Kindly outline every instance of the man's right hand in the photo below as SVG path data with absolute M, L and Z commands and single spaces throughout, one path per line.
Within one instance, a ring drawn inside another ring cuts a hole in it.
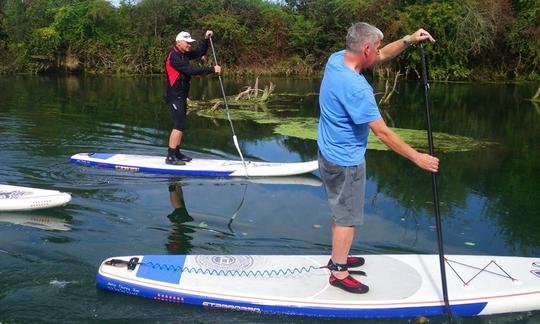
M 214 68 L 214 73 L 219 74 L 221 73 L 221 67 L 219 65 L 215 65 Z
M 413 43 L 417 43 L 424 40 L 427 40 L 434 44 L 435 40 L 430 34 L 430 33 L 425 30 L 421 28 L 418 30 L 409 36 L 408 34 L 408 41 Z
M 438 172 L 439 164 L 439 159 L 428 154 L 422 153 L 418 153 L 416 157 L 415 157 L 413 161 L 419 167 L 423 169 L 434 173 Z

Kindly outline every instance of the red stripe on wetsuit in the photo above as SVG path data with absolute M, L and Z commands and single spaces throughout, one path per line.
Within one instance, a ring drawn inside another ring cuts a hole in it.
M 166 71 L 166 76 L 169 86 L 172 87 L 177 80 L 180 75 L 180 74 L 181 73 L 171 66 L 170 62 L 171 56 L 173 53 L 173 51 L 178 52 L 178 51 L 175 46 L 170 52 L 167 57 L 165 65 Z

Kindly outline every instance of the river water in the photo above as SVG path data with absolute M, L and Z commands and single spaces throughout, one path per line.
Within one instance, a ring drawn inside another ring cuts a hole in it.
M 100 261 L 109 256 L 141 254 L 330 254 L 329 212 L 324 191 L 318 182 L 317 173 L 296 180 L 299 184 L 189 177 L 177 178 L 71 165 L 68 158 L 78 152 L 104 152 L 164 155 L 171 123 L 168 110 L 162 102 L 161 78 L 140 78 L 1 76 L 0 84 L 0 183 L 65 191 L 72 193 L 73 201 L 64 207 L 32 212 L 0 213 L 0 322 L 76 322 L 137 319 L 152 322 L 314 322 L 300 317 L 267 316 L 165 303 L 101 291 L 95 288 L 95 275 Z M 479 84 L 433 83 L 431 93 L 434 130 L 497 143 L 487 148 L 463 152 L 441 153 L 440 194 L 446 252 L 450 254 L 480 254 L 540 257 L 540 108 L 527 100 L 537 90 L 533 84 Z M 392 253 L 436 253 L 437 248 L 431 200 L 430 176 L 393 152 L 369 150 L 367 156 L 366 220 L 358 232 L 352 249 L 355 254 Z M 291 162 L 315 159 L 316 141 L 276 134 L 271 126 L 244 120 L 234 122 L 242 150 L 248 158 L 280 162 Z M 237 158 L 226 120 L 201 117 L 191 112 L 184 147 L 192 156 L 210 158 Z M 320 80 L 266 78 L 259 82 L 264 85 L 271 81 L 276 84 L 276 93 L 298 94 L 266 108 L 297 116 L 314 117 L 318 115 L 317 97 L 301 95 L 318 91 Z M 403 82 L 385 110 L 389 123 L 398 128 L 425 129 L 421 86 L 415 82 Z M 481 319 L 459 319 L 464 323 L 540 322 L 540 313 L 494 316 Z M 192 99 L 219 98 L 219 86 L 214 78 L 193 81 Z M 255 80 L 246 78 L 226 81 L 226 89 L 231 95 Z M 432 323 L 444 322 L 444 318 L 433 318 Z M 283 112 L 282 106 L 294 107 Z

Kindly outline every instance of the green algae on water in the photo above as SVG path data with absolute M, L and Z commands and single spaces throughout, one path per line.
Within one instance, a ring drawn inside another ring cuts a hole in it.
M 316 140 L 317 136 L 318 119 L 311 117 L 298 117 L 296 118 L 284 118 L 279 125 L 274 128 L 274 133 L 286 136 L 304 139 Z
M 256 111 L 257 110 L 231 109 L 230 110 L 231 120 L 252 120 L 260 124 L 275 124 L 280 123 L 280 120 L 271 114 L 266 111 L 262 110 Z M 212 111 L 210 110 L 201 110 L 197 111 L 197 115 L 203 117 L 219 119 L 227 119 L 227 113 L 222 109 Z
M 433 135 L 437 152 L 449 153 L 454 152 L 464 152 L 488 147 L 496 144 L 492 142 L 481 141 L 468 137 L 435 132 Z M 288 119 L 284 119 L 279 125 L 274 128 L 275 133 L 282 135 L 304 139 L 316 140 L 317 134 L 317 128 L 318 120 L 315 118 L 292 118 Z M 423 151 L 428 151 L 427 136 L 427 132 L 424 130 L 393 128 L 391 129 L 406 142 L 416 149 Z M 379 150 L 384 151 L 389 149 L 386 145 L 381 142 L 371 131 L 368 140 L 368 149 L 373 150 Z
M 258 110 L 233 108 L 235 109 L 230 109 L 231 119 L 236 120 L 250 120 L 259 124 L 268 124 L 275 125 L 273 131 L 277 134 L 301 139 L 316 140 L 317 136 L 318 119 L 314 117 L 291 117 L 279 118 L 274 115 L 267 109 L 263 109 L 259 108 Z M 496 143 L 477 140 L 469 137 L 436 132 L 433 134 L 434 142 L 437 152 L 448 153 L 459 152 L 463 152 L 485 148 L 493 145 Z M 427 136 L 427 132 L 424 130 L 392 128 L 394 132 L 415 149 L 428 152 Z M 373 150 L 385 151 L 390 149 L 386 145 L 381 142 L 371 131 L 368 140 L 368 149 Z M 200 116 L 210 118 L 224 119 L 228 118 L 224 109 L 214 110 L 200 110 L 196 112 Z

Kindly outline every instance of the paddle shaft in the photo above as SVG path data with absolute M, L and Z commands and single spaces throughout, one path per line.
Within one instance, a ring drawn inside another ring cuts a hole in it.
M 221 76 L 221 72 L 218 76 L 222 94 L 226 111 L 227 116 L 233 136 L 233 141 L 239 155 L 241 159 L 245 172 L 246 177 L 250 177 L 248 175 L 247 168 L 242 152 L 241 152 L 235 131 L 230 114 L 228 106 L 228 103 L 226 95 L 224 88 L 223 82 Z M 213 56 L 215 66 L 216 65 L 218 65 L 217 60 L 216 54 L 214 49 L 212 37 L 209 37 L 209 39 Z
M 437 181 L 437 174 L 432 171 L 432 182 L 433 200 L 436 219 L 436 225 L 438 249 L 443 295 L 445 305 L 450 322 L 452 322 L 452 313 L 449 302 L 448 293 L 445 265 L 444 249 L 442 228 Z M 427 74 L 427 70 L 424 49 L 422 43 L 420 43 L 419 48 L 422 70 L 422 80 L 424 88 L 424 98 L 427 123 L 427 128 L 429 152 L 430 155 L 434 156 L 434 150 L 432 129 L 429 102 L 429 86 Z

